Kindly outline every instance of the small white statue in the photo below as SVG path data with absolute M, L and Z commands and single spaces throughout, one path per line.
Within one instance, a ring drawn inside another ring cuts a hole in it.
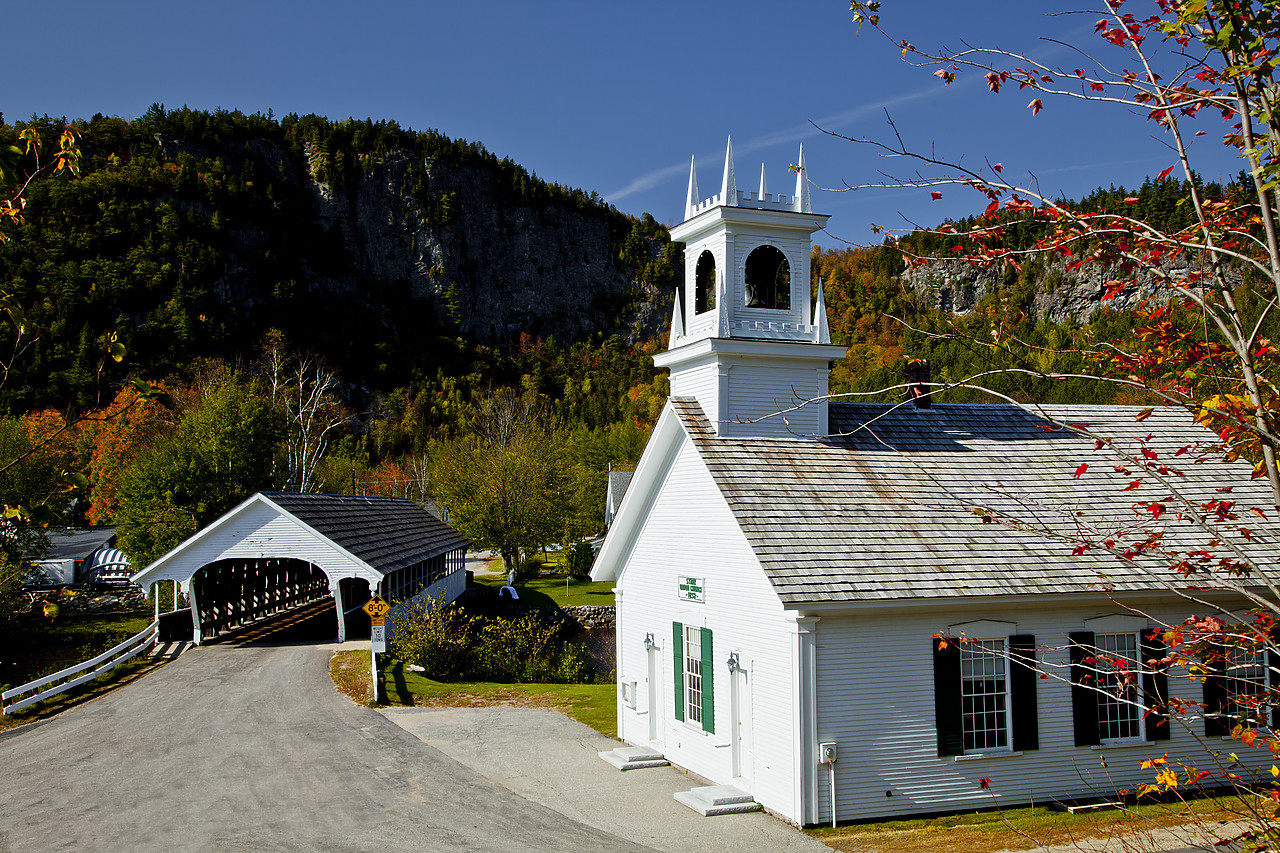
M 504 593 L 508 593 L 513 600 L 518 600 L 519 596 L 514 587 L 516 573 L 513 569 L 508 572 L 507 579 L 507 584 L 500 588 L 498 595 L 500 599 Z

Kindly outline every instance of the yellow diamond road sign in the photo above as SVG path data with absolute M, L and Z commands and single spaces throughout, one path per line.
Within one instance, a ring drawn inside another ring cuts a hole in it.
M 384 599 L 374 594 L 367 603 L 363 606 L 363 610 L 372 618 L 377 619 L 383 618 L 390 608 L 389 604 Z

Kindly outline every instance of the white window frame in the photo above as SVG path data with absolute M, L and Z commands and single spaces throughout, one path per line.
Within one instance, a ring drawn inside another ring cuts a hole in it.
M 684 671 L 683 685 L 684 689 L 683 698 L 685 723 L 701 731 L 703 722 L 702 668 L 707 664 L 701 659 L 702 651 L 702 627 L 686 623 L 683 626 L 683 646 L 681 658 Z
M 1252 696 L 1265 695 L 1269 692 L 1272 680 L 1266 649 L 1248 650 L 1232 646 L 1227 651 L 1223 662 L 1225 697 L 1226 704 L 1233 716 L 1239 716 L 1240 711 L 1235 697 L 1246 695 Z M 1270 706 L 1264 704 L 1252 712 L 1256 719 L 1256 724 L 1269 726 Z M 1239 690 L 1241 683 L 1249 685 L 1249 690 Z M 1260 678 L 1255 675 L 1247 673 L 1260 673 Z
M 1094 666 L 1099 737 L 1100 746 L 1113 746 L 1145 742 L 1145 721 L 1141 701 L 1145 671 L 1142 666 L 1141 632 L 1114 631 L 1094 633 L 1094 642 L 1097 661 Z M 1128 661 L 1134 679 L 1123 695 L 1119 695 L 1112 689 L 1117 683 L 1113 666 L 1108 662 L 1113 659 Z M 1106 725 L 1132 725 L 1134 734 L 1107 736 Z M 1117 647 L 1121 638 L 1133 641 L 1133 657 Z M 1124 717 L 1117 715 L 1111 720 L 1108 711 L 1123 711 Z
M 1012 753 L 1013 714 L 1008 641 L 1004 636 L 986 639 L 967 639 L 959 644 L 960 652 L 961 712 L 964 755 Z M 1001 728 L 983 728 L 981 732 L 1002 736 L 1004 745 L 977 745 L 978 730 L 970 724 L 976 717 L 997 714 Z M 1003 710 L 971 712 L 970 700 L 980 696 L 989 697 L 1003 704 Z M 970 692 L 970 686 L 999 679 L 1003 682 L 1002 687 L 994 691 L 988 690 Z M 972 670 L 975 664 L 983 667 L 976 677 Z M 966 663 L 971 664 L 966 672 Z M 969 746 L 972 738 L 975 745 Z

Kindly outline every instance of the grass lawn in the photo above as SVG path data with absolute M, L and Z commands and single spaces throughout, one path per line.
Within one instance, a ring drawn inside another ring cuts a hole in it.
M 579 606 L 596 605 L 615 606 L 614 581 L 597 582 L 568 580 L 566 593 L 566 579 L 561 577 L 541 577 L 526 581 L 517 581 L 516 589 L 520 596 L 519 603 L 530 607 Z M 475 584 L 486 586 L 496 590 L 506 584 L 505 575 L 479 575 L 475 577 Z
M 597 684 L 513 684 L 476 682 L 458 683 L 441 683 L 409 670 L 399 661 L 388 657 L 382 669 L 388 703 L 397 706 L 442 707 L 481 707 L 489 705 L 509 705 L 552 708 L 610 737 L 616 736 L 616 687 L 613 683 Z M 363 684 L 368 682 L 369 656 L 367 652 L 344 652 L 335 655 L 335 661 L 346 655 L 360 656 L 363 660 Z M 343 666 L 335 662 L 335 668 Z M 367 686 L 364 695 L 367 702 Z M 353 661 L 352 668 L 359 665 Z
M 142 631 L 152 622 L 152 611 L 132 611 L 115 614 L 67 614 L 52 623 L 42 616 L 30 613 L 19 614 L 6 629 L 0 642 L 0 684 L 11 687 L 84 661 Z
M 19 614 L 8 627 L 0 643 L 0 689 L 7 689 L 87 660 L 140 632 L 152 622 L 151 611 L 133 611 L 124 613 L 99 615 L 77 614 L 64 616 L 53 623 L 35 614 Z M 0 731 L 40 719 L 129 683 L 159 665 L 143 654 L 93 681 L 11 715 L 0 716 Z
M 911 853 L 922 850 L 945 850 L 949 853 L 987 853 L 994 850 L 1032 849 L 1042 845 L 1068 845 L 1090 838 L 1122 836 L 1163 827 L 1199 828 L 1202 834 L 1197 843 L 1205 843 L 1204 836 L 1218 832 L 1224 823 L 1242 819 L 1242 802 L 1232 797 L 1207 797 L 1181 802 L 1144 804 L 1126 809 L 1072 815 L 1043 807 L 1006 809 L 921 819 L 906 819 L 806 830 L 809 835 L 837 850 L 864 853 Z M 1149 849 L 1143 844 L 1134 849 Z

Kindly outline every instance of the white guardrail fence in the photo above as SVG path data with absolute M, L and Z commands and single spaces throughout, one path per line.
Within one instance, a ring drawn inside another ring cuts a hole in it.
M 0 705 L 5 715 L 9 714 L 94 679 L 155 645 L 157 641 L 159 621 L 155 621 L 140 633 L 90 660 L 0 693 Z

